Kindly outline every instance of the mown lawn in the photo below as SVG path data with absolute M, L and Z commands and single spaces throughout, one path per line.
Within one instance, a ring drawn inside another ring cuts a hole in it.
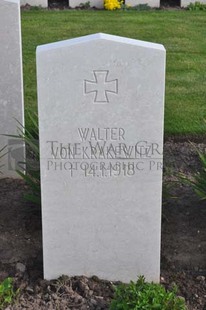
M 23 52 L 24 72 L 25 104 L 27 109 L 36 110 L 36 92 L 35 51 L 37 45 L 53 42 L 99 32 L 103 32 L 111 34 L 129 37 L 137 39 L 165 44 L 164 45 L 167 51 L 166 103 L 165 108 L 165 135 L 184 134 L 204 134 L 206 131 L 206 125 L 204 121 L 206 118 L 206 12 L 174 11 L 160 11 L 138 12 L 130 11 L 126 12 L 122 11 L 111 12 L 103 11 L 60 11 L 32 10 L 22 12 Z M 31 126 L 27 120 L 27 126 Z

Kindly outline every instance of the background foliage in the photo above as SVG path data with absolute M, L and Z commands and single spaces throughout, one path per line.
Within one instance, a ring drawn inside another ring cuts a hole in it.
M 165 116 L 165 135 L 182 134 L 205 134 L 204 120 L 206 117 L 206 106 L 205 102 L 206 94 L 206 39 L 206 31 L 205 22 L 206 16 L 204 11 L 191 11 L 187 10 L 171 11 L 164 10 L 136 11 L 98 11 L 88 10 L 86 11 L 78 10 L 56 11 L 42 10 L 32 10 L 22 12 L 23 48 L 25 100 L 25 104 L 28 110 L 37 111 L 35 52 L 37 45 L 63 40 L 94 33 L 101 32 L 164 44 L 167 51 L 166 97 Z M 32 127 L 32 123 L 28 117 L 28 113 L 26 113 L 26 126 Z

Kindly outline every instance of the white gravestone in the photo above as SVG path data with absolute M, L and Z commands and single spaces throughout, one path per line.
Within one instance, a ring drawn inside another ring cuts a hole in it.
M 89 0 L 91 1 L 85 0 L 69 0 L 69 5 L 72 9 L 73 8 L 80 6 L 80 4 L 85 4 L 89 2 L 90 2 L 90 7 L 95 7 L 100 9 L 104 7 L 104 0 Z
M 186 7 L 191 3 L 195 4 L 193 3 L 197 2 L 197 0 L 182 0 L 179 2 L 181 2 L 180 6 L 182 7 Z M 205 4 L 206 4 L 206 0 L 202 0 L 198 2 Z
M 29 4 L 31 6 L 37 6 L 44 7 L 48 7 L 48 0 L 20 0 L 21 2 L 21 6 L 23 6 L 27 4 Z
M 126 282 L 136 279 L 137 275 L 145 275 L 147 280 L 159 281 L 160 269 L 161 203 L 162 179 L 163 114 L 165 75 L 165 50 L 162 45 L 144 42 L 126 38 L 103 34 L 96 34 L 37 47 L 38 107 L 39 111 L 41 172 L 43 233 L 44 275 L 46 279 L 55 278 L 63 274 L 74 275 L 98 276 L 110 280 L 120 280 Z
M 131 6 L 136 6 L 142 4 L 148 4 L 148 6 L 153 7 L 160 7 L 160 0 L 125 0 L 125 4 Z
M 1 0 L 0 3 L 0 135 L 0 149 L 7 145 L 6 151 L 10 153 L 0 159 L 0 170 L 1 172 L 0 177 L 18 177 L 16 171 L 19 167 L 17 162 L 24 161 L 24 149 L 21 144 L 17 140 L 1 135 L 6 134 L 14 135 L 17 134 L 17 126 L 19 126 L 17 119 L 23 126 L 24 124 L 23 95 L 22 61 L 21 33 L 20 12 L 20 4 L 18 0 Z M 0 152 L 0 156 L 5 153 Z

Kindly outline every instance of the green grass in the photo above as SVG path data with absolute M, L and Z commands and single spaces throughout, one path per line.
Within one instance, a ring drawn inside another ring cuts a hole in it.
M 206 19 L 206 12 L 176 11 L 161 11 L 137 12 L 131 11 L 127 12 L 119 11 L 114 12 L 100 11 L 57 11 L 33 10 L 22 12 L 23 50 L 24 72 L 25 102 L 26 108 L 36 110 L 36 82 L 35 51 L 37 45 L 53 42 L 99 32 L 103 32 L 111 34 L 124 36 L 142 40 L 160 43 L 164 44 L 167 51 L 166 101 L 165 110 L 165 135 L 188 134 L 205 134 L 206 104 L 206 29 L 205 25 Z M 32 126 L 27 120 L 27 126 Z

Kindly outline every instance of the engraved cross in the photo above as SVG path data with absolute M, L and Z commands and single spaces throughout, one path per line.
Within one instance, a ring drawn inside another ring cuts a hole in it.
M 95 103 L 107 103 L 109 102 L 108 93 L 111 93 L 118 94 L 118 81 L 117 79 L 113 80 L 108 80 L 109 71 L 107 70 L 95 70 L 93 71 L 94 77 L 94 81 L 84 80 L 84 90 L 85 94 L 94 93 L 95 93 L 94 102 Z

